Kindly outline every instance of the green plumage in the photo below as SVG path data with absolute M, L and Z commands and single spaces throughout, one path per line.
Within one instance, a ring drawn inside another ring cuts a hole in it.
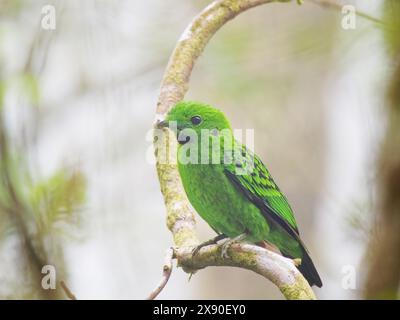
M 259 157 L 235 140 L 228 121 L 222 112 L 210 106 L 195 102 L 179 102 L 169 113 L 166 120 L 171 128 L 175 128 L 179 142 L 178 153 L 178 166 L 181 179 L 189 200 L 201 217 L 218 233 L 233 238 L 245 233 L 247 234 L 246 240 L 255 243 L 266 241 L 278 248 L 283 255 L 293 258 L 302 258 L 302 263 L 299 269 L 307 279 L 311 285 L 322 286 L 321 281 L 304 245 L 300 239 L 296 222 L 291 208 L 286 198 L 277 186 L 269 172 Z M 206 130 L 212 134 L 205 135 Z

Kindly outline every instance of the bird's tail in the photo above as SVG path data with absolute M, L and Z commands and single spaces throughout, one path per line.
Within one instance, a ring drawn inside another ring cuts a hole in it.
M 316 285 L 318 287 L 322 287 L 322 282 L 320 277 L 315 267 L 313 262 L 306 249 L 303 248 L 303 256 L 301 260 L 301 264 L 297 267 L 299 270 L 301 272 L 308 282 L 310 286 Z
M 302 274 L 308 282 L 310 286 L 316 285 L 318 287 L 322 287 L 322 281 L 311 258 L 308 253 L 307 249 L 306 249 L 304 244 L 300 240 L 301 249 L 303 252 L 303 256 L 301 260 L 301 264 L 297 267 Z M 280 254 L 291 259 L 297 258 L 289 254 L 283 250 L 280 250 L 272 244 L 266 241 L 261 241 L 256 244 L 260 246 L 269 250 Z

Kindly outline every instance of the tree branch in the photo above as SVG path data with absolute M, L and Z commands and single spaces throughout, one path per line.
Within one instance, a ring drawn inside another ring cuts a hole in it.
M 342 8 L 346 5 L 330 0 L 308 0 L 311 2 L 322 7 L 335 10 L 342 11 Z M 357 9 L 356 12 L 357 16 L 359 16 L 370 21 L 380 25 L 384 25 L 383 21 Z
M 169 279 L 172 272 L 173 264 L 172 266 L 172 261 L 174 254 L 174 249 L 172 248 L 168 248 L 170 249 L 167 249 L 163 267 L 163 271 L 162 278 L 160 282 L 155 289 L 151 292 L 147 298 L 147 300 L 151 300 L 155 299 L 162 290 L 163 290 L 167 283 Z
M 65 283 L 65 282 L 61 280 L 60 283 L 61 286 L 63 290 L 67 297 L 71 300 L 77 300 L 76 296 L 75 296 Z
M 278 254 L 258 246 L 245 243 L 235 243 L 228 248 L 229 258 L 223 258 L 221 252 L 223 244 L 217 245 L 212 245 L 201 248 L 195 256 L 192 255 L 192 248 L 188 247 L 183 247 L 175 249 L 175 257 L 186 272 L 193 273 L 200 269 L 210 266 L 229 266 L 243 268 L 257 273 L 274 283 L 286 298 L 291 300 L 308 299 L 316 299 L 315 295 L 307 281 L 298 270 L 295 266 L 295 261 L 284 257 Z
M 234 244 L 229 250 L 230 258 L 221 258 L 221 246 L 213 245 L 202 248 L 196 255 L 192 257 L 192 249 L 199 243 L 195 230 L 195 219 L 182 185 L 175 160 L 166 162 L 168 154 L 176 158 L 176 139 L 171 131 L 164 129 L 164 133 L 155 146 L 156 150 L 156 165 L 161 188 L 167 211 L 167 225 L 173 236 L 175 245 L 174 256 L 186 272 L 193 272 L 208 266 L 231 266 L 243 268 L 254 271 L 273 282 L 280 290 L 287 299 L 315 299 L 315 295 L 305 279 L 295 266 L 293 261 L 255 245 L 243 244 Z M 213 35 L 227 22 L 243 12 L 258 5 L 275 2 L 287 2 L 291 0 L 219 0 L 213 2 L 198 15 L 185 30 L 178 42 L 171 57 L 163 78 L 157 105 L 156 121 L 164 118 L 169 109 L 179 101 L 183 99 L 188 87 L 191 72 L 196 61 Z M 149 298 L 157 295 L 165 285 L 168 277 L 163 276 L 162 284 L 155 289 Z

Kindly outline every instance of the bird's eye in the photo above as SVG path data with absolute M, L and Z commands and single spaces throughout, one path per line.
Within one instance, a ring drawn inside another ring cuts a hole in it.
M 202 120 L 200 116 L 193 116 L 191 119 L 191 123 L 194 125 L 196 125 L 200 124 Z

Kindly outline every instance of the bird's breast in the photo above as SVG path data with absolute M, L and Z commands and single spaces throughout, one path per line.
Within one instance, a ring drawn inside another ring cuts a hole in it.
M 245 228 L 243 223 L 243 219 L 239 216 L 248 210 L 249 203 L 243 199 L 234 186 L 229 181 L 226 176 L 222 165 L 180 164 L 179 169 L 183 185 L 189 200 L 194 208 L 205 221 L 216 231 L 227 235 L 233 237 L 244 232 Z

